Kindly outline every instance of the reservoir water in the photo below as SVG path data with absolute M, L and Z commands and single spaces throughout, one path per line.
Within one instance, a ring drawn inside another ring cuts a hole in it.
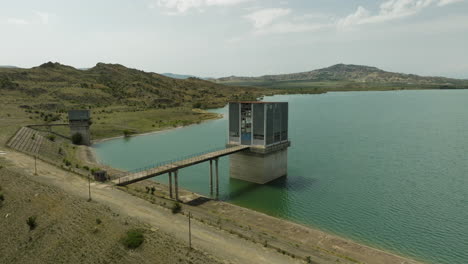
M 289 132 L 292 145 L 289 151 L 288 176 L 266 185 L 256 185 L 229 178 L 228 158 L 220 159 L 220 185 L 221 199 L 229 202 L 336 234 L 372 246 L 430 263 L 463 264 L 468 263 L 468 90 L 440 91 L 345 92 L 316 95 L 295 95 L 267 97 L 264 101 L 289 101 Z M 94 146 L 99 160 L 114 167 L 130 170 L 154 163 L 224 146 L 227 134 L 227 119 L 220 119 L 175 130 L 139 136 L 128 139 L 116 139 L 102 142 Z M 208 196 L 208 164 L 204 163 L 193 167 L 180 170 L 179 182 L 182 187 Z M 166 183 L 167 176 L 155 179 Z M 227 112 L 224 108 L 215 110 L 220 113 Z

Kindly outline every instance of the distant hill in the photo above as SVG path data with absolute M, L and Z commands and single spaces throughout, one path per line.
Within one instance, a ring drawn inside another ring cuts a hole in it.
M 333 87 L 344 90 L 347 86 L 351 91 L 355 88 L 359 90 L 372 87 L 381 88 L 387 87 L 410 88 L 464 88 L 468 88 L 468 81 L 441 77 L 425 77 L 412 74 L 395 73 L 384 71 L 375 67 L 356 65 L 338 64 L 326 68 L 305 72 L 275 75 L 268 75 L 257 77 L 240 77 L 234 76 L 215 79 L 214 82 L 232 85 L 252 85 L 279 88 L 287 88 L 292 87 L 297 88 L 302 86 L 307 87 L 327 87 L 326 83 Z
M 190 75 L 175 74 L 171 73 L 163 73 L 160 75 L 163 75 L 171 78 L 178 79 L 184 79 L 193 78 L 197 78 L 196 76 Z
M 177 74 L 171 73 L 163 73 L 160 75 L 163 75 L 171 78 L 178 79 L 183 79 L 196 78 L 204 80 L 210 80 L 214 78 L 200 77 L 192 75 Z
M 100 63 L 89 69 L 79 69 L 58 63 L 49 62 L 30 69 L 10 68 L 0 68 L 0 95 L 8 95 L 31 103 L 48 102 L 49 106 L 54 105 L 55 108 L 63 108 L 70 105 L 87 106 L 94 106 L 125 105 L 146 108 L 159 108 L 197 105 L 197 107 L 215 107 L 222 106 L 230 100 L 255 98 L 263 94 L 263 89 L 248 87 L 238 87 L 226 86 L 195 78 L 182 79 L 174 79 L 159 74 L 132 69 L 118 64 L 110 64 Z
M 0 68 L 19 68 L 19 67 L 8 65 L 0 65 Z

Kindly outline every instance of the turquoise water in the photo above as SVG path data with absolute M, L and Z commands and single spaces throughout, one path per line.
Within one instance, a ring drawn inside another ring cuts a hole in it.
M 289 150 L 288 177 L 263 186 L 229 179 L 228 158 L 220 159 L 220 190 L 222 199 L 233 203 L 324 230 L 379 248 L 431 263 L 468 263 L 468 91 L 450 91 L 345 92 L 316 95 L 269 96 L 265 101 L 289 101 L 290 119 L 289 129 L 292 146 Z M 106 141 L 95 145 L 97 156 L 103 162 L 122 169 L 134 169 L 157 162 L 223 146 L 226 142 L 227 120 L 221 119 L 170 131 L 124 139 Z M 208 196 L 208 163 L 180 170 L 180 186 Z M 163 182 L 167 180 L 165 176 L 157 179 Z M 226 109 L 218 109 L 217 112 L 224 113 Z

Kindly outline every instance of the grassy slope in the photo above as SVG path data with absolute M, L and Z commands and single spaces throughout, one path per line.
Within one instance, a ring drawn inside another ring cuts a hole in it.
M 194 263 L 221 263 L 205 253 L 195 250 L 188 251 L 185 241 L 178 240 L 173 235 L 151 227 L 133 218 L 119 215 L 106 206 L 95 202 L 88 202 L 53 186 L 43 184 L 23 171 L 4 167 L 0 169 L 0 193 L 4 194 L 5 199 L 0 205 L 0 263 Z M 135 228 L 142 229 L 145 239 L 143 243 L 137 250 L 126 250 L 121 241 L 126 231 Z M 37 216 L 37 226 L 34 230 L 30 231 L 25 221 L 31 216 Z M 0 166 L 10 167 L 4 162 L 0 156 Z M 96 219 L 100 220 L 99 225 Z
M 177 80 L 160 75 L 127 68 L 121 65 L 100 63 L 88 70 L 80 70 L 56 63 L 46 63 L 40 66 L 30 69 L 0 69 L 0 119 L 2 128 L 0 134 L 0 143 L 4 143 L 18 128 L 26 124 L 63 123 L 67 121 L 66 109 L 87 108 L 92 110 L 93 125 L 92 131 L 94 139 L 123 135 L 123 130 L 129 130 L 140 133 L 195 123 L 211 118 L 216 118 L 216 115 L 193 109 L 204 108 L 221 107 L 231 100 L 253 99 L 270 92 L 260 88 L 226 86 L 198 79 Z M 57 129 L 62 132 L 67 133 L 65 128 Z

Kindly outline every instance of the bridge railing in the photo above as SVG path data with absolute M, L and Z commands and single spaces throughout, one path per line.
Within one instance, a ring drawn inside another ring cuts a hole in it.
M 185 161 L 190 162 L 195 161 L 199 159 L 198 157 L 209 153 L 219 151 L 227 148 L 223 147 L 219 147 L 217 148 L 216 148 L 192 154 L 179 157 L 175 159 L 172 159 L 159 162 L 151 164 L 146 166 L 131 170 L 129 170 L 123 173 L 115 175 L 113 178 L 115 179 L 119 179 L 119 184 L 121 179 L 121 178 L 144 171 L 148 171 L 152 169 L 155 169 L 159 167 L 164 167 L 162 166 L 173 164 L 181 161 Z M 136 175 L 130 179 L 126 179 L 125 181 L 130 181 L 134 178 L 136 178 L 140 177 L 140 175 Z

